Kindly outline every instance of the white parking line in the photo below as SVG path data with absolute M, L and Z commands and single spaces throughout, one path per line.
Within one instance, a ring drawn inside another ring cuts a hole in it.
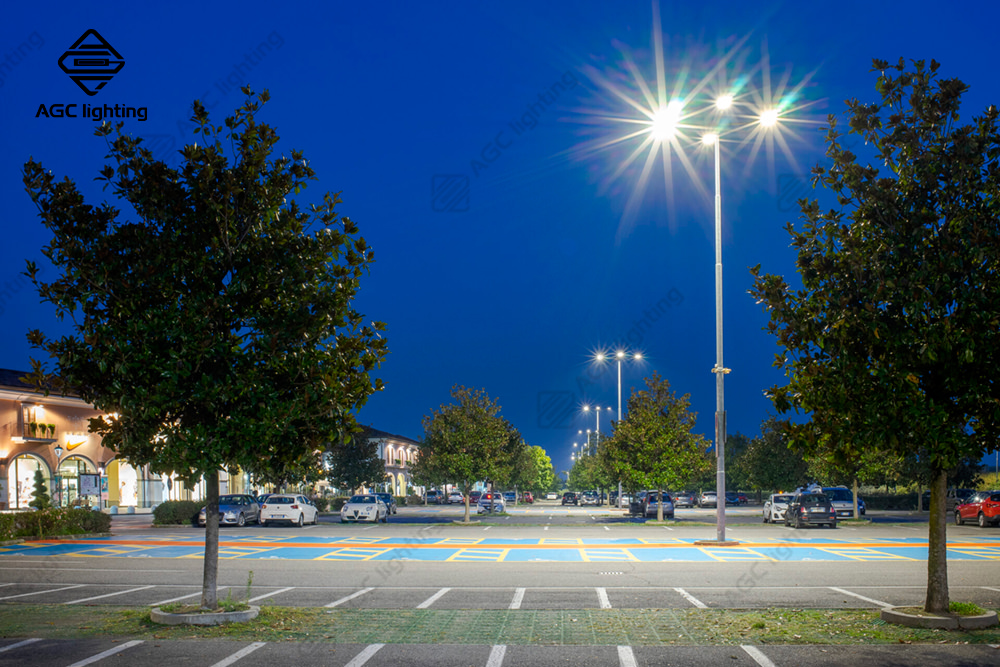
M 753 646 L 745 645 L 741 645 L 741 648 L 761 667 L 776 667 L 775 663 L 765 656 L 760 650 Z
M 326 605 L 324 607 L 329 608 L 340 606 L 339 605 L 354 599 L 374 589 L 374 587 L 368 587 Z
M 610 528 L 608 526 L 604 526 L 604 528 L 606 531 L 610 531 Z
M 51 589 L 29 593 L 0 597 L 0 600 L 5 600 L 36 595 L 82 587 L 87 584 L 76 584 L 55 589 Z
M 373 644 L 368 646 L 363 650 L 353 659 L 344 666 L 346 667 L 361 667 L 376 653 L 382 648 L 384 647 L 384 644 Z
M 674 530 L 673 528 L 664 526 L 664 529 L 669 531 L 673 531 Z
M 424 609 L 428 608 L 435 602 L 439 599 L 449 591 L 452 590 L 449 588 L 443 588 L 423 602 L 417 606 L 417 609 Z
M 502 667 L 506 649 L 506 645 L 494 645 L 491 650 L 486 666 L 487 667 Z
M 41 638 L 32 638 L 25 640 L 21 641 L 14 644 L 3 647 L 0 647 L 0 653 L 18 648 L 27 645 L 40 641 L 42 641 Z
M 637 662 L 631 647 L 629 646 L 617 646 L 620 667 L 637 667 Z
M 132 647 L 143 643 L 143 640 L 133 640 L 120 645 L 108 650 L 72 664 L 68 667 L 83 667 L 125 650 Z
M 277 595 L 294 589 L 296 587 L 287 587 L 265 594 L 254 597 L 247 600 L 248 603 L 253 602 Z
M 598 587 L 596 590 L 600 603 L 600 608 L 604 609 L 608 609 L 613 608 L 608 597 L 606 588 Z
M 546 531 L 549 529 L 549 526 L 544 526 L 543 530 Z
M 492 526 L 487 526 L 482 530 L 486 531 L 489 530 Z
M 256 642 L 247 646 L 226 658 L 212 665 L 212 667 L 227 667 L 267 644 L 264 642 Z
M 674 590 L 696 607 L 702 609 L 708 609 L 707 605 L 706 605 L 696 598 L 688 593 L 685 589 L 681 588 L 674 588 Z
M 987 586 L 982 586 L 981 588 L 988 590 L 994 591 L 996 592 L 1000 592 L 1000 588 L 989 587 Z
M 149 589 L 154 587 L 154 584 L 122 591 L 96 596 L 66 602 L 63 604 L 74 604 L 111 597 L 137 591 Z
M 893 606 L 888 603 L 870 598 L 836 587 L 828 587 L 832 590 L 847 595 L 855 597 L 862 600 L 876 605 L 883 608 Z
M 516 588 L 513 599 L 508 608 L 512 610 L 520 609 L 526 589 L 524 588 Z
M 201 595 L 202 591 L 198 591 L 190 594 L 156 602 L 150 604 L 151 607 L 156 607 L 178 601 Z

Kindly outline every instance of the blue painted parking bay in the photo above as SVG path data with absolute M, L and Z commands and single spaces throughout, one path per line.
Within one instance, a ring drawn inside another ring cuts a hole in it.
M 336 561 L 385 560 L 443 562 L 647 562 L 822 561 L 922 561 L 927 559 L 927 540 L 920 537 L 891 538 L 779 537 L 749 541 L 726 547 L 696 545 L 696 538 L 519 538 L 331 536 L 296 535 L 220 535 L 219 557 L 223 559 L 275 559 Z M 18 556 L 158 558 L 202 558 L 204 551 L 204 540 L 181 536 L 148 535 L 125 538 L 112 537 L 34 541 L 0 547 L 0 564 L 16 562 Z M 964 537 L 948 542 L 948 558 L 955 560 L 1000 560 L 1000 537 Z

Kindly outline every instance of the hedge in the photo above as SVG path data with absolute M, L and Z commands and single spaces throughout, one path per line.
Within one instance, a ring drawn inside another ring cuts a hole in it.
M 205 503 L 182 500 L 180 501 L 165 501 L 155 507 L 153 511 L 153 525 L 167 525 L 185 524 L 198 525 L 198 516 Z
M 6 514 L 0 514 L 0 541 L 31 537 L 45 537 L 99 533 L 106 533 L 110 531 L 111 517 L 103 513 L 81 508 L 47 508 L 42 510 Z

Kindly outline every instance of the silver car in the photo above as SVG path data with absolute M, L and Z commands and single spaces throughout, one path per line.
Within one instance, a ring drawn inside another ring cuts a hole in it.
M 763 523 L 772 523 L 783 522 L 788 503 L 793 499 L 794 494 L 772 494 L 764 504 L 763 513 Z

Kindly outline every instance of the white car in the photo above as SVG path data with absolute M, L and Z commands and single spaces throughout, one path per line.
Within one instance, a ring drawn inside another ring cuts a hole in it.
M 494 513 L 501 513 L 505 512 L 505 506 L 503 494 L 494 492 L 496 493 L 485 493 L 481 496 L 477 505 L 477 513 L 481 514 L 493 512 Z
M 559 495 L 555 492 L 548 492 L 546 495 L 546 500 L 557 500 L 559 499 Z
M 794 494 L 772 494 L 764 504 L 763 513 L 763 523 L 772 523 L 783 522 L 788 505 L 794 496 Z
M 261 508 L 259 523 L 263 526 L 275 523 L 287 523 L 301 527 L 305 524 L 316 524 L 318 517 L 318 508 L 303 495 L 293 494 L 271 494 L 265 501 Z
M 380 522 L 388 523 L 388 509 L 384 502 L 375 494 L 360 494 L 352 497 L 341 509 L 341 519 L 342 523 L 363 521 Z
M 465 498 L 463 494 L 457 491 L 451 491 L 448 496 L 448 500 L 449 504 L 464 504 Z

